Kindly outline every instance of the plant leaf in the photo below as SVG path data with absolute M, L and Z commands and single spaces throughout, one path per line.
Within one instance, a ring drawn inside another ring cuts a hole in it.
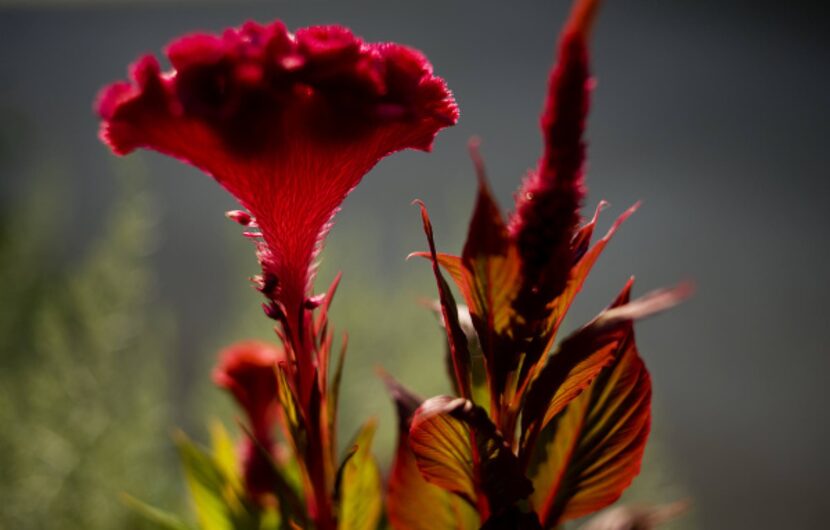
M 425 480 L 417 466 L 415 457 L 410 448 L 408 438 L 411 417 L 423 400 L 411 393 L 387 374 L 381 373 L 384 381 L 395 402 L 398 416 L 398 442 L 388 482 L 386 497 L 387 514 L 391 525 L 395 530 L 477 530 L 480 525 L 477 513 L 469 504 L 451 493 Z
M 122 494 L 121 499 L 128 507 L 145 518 L 148 521 L 152 522 L 155 526 L 161 530 L 193 530 L 193 528 L 180 519 L 177 515 L 170 513 L 147 504 L 128 494 Z
M 304 454 L 306 447 L 306 421 L 302 414 L 302 409 L 297 396 L 293 390 L 286 372 L 286 368 L 282 365 L 278 365 L 277 369 L 278 381 L 278 397 L 280 404 L 280 412 L 282 416 L 282 420 L 289 434 L 290 442 L 292 443 L 295 454 L 300 455 Z
M 461 303 L 458 307 L 458 319 L 460 327 L 466 337 L 468 349 L 470 353 L 471 393 L 472 401 L 490 413 L 490 396 L 486 364 L 476 330 L 473 325 L 468 306 Z M 445 359 L 446 365 L 451 382 L 455 383 L 454 368 L 451 351 L 448 344 Z M 434 301 L 430 306 L 441 320 L 442 318 L 440 302 Z M 453 384 L 453 390 L 459 394 L 457 385 Z
M 589 241 L 603 204 L 600 203 L 592 220 L 578 232 L 574 242 L 576 254 L 582 254 L 571 270 L 569 279 L 564 290 L 554 303 L 554 310 L 552 314 L 552 324 L 554 329 L 558 328 L 576 296 L 583 287 L 584 283 L 597 260 L 618 229 L 639 207 L 639 202 L 633 205 L 619 216 L 605 235 L 591 249 L 579 251 L 584 244 L 584 237 Z
M 545 432 L 537 453 L 538 461 L 532 472 L 535 490 L 532 500 L 544 528 L 551 528 L 561 523 L 596 511 L 614 502 L 638 473 L 650 426 L 650 408 L 651 386 L 649 375 L 637 352 L 630 318 L 618 319 L 613 311 L 627 306 L 631 285 L 630 281 L 619 298 L 605 314 L 611 314 L 608 325 L 623 324 L 624 335 L 617 341 L 612 364 L 598 376 L 591 385 L 558 414 Z
M 474 464 L 470 430 L 463 422 L 444 412 L 453 399 L 447 396 L 440 396 L 425 401 L 414 413 L 410 428 L 409 445 L 416 458 L 418 468 L 427 481 L 460 496 L 472 505 L 476 505 L 476 489 L 474 481 Z
M 209 455 L 193 443 L 182 433 L 178 433 L 175 438 L 181 461 L 184 468 L 186 479 L 195 508 L 200 527 L 205 530 L 234 530 L 234 525 L 232 508 L 226 495 L 228 491 L 226 478 L 219 467 Z
M 461 259 L 463 266 L 466 270 L 466 286 L 459 285 L 469 306 L 472 322 L 477 332 L 494 390 L 498 396 L 504 390 L 509 373 L 515 371 L 520 361 L 516 347 L 512 349 L 509 334 L 511 325 L 516 317 L 513 302 L 517 296 L 521 280 L 521 262 L 517 248 L 510 236 L 499 207 L 491 193 L 476 146 L 471 143 L 471 151 L 477 169 L 478 181 L 478 194 Z
M 342 344 L 328 393 L 327 398 L 329 428 L 332 440 L 332 450 L 335 450 L 336 442 L 335 435 L 337 431 L 337 417 L 339 402 L 340 387 L 341 383 L 348 341 L 348 336 L 344 335 Z
M 219 420 L 215 419 L 209 425 L 212 452 L 214 461 L 219 469 L 223 472 L 231 487 L 238 491 L 242 491 L 242 480 L 238 470 L 237 453 L 232 440 L 227 430 Z
M 425 401 L 414 413 L 410 429 L 410 445 L 421 473 L 428 481 L 456 494 L 479 508 L 479 512 L 486 516 L 490 513 L 497 514 L 529 495 L 533 489 L 530 481 L 524 476 L 517 458 L 482 408 L 465 399 L 446 396 L 438 396 Z
M 585 525 L 581 526 L 579 530 L 624 530 L 628 529 L 651 530 L 682 515 L 688 508 L 688 501 L 677 501 L 667 504 L 652 506 L 637 506 L 625 505 L 612 508 L 591 518 Z
M 415 202 L 420 208 L 424 231 L 428 241 L 433 271 L 437 283 L 443 319 L 451 352 L 457 386 L 462 397 L 469 398 L 471 394 L 471 384 L 470 355 L 467 345 L 467 340 L 458 321 L 458 310 L 449 286 L 444 279 L 439 266 L 434 240 L 432 226 L 425 205 L 419 201 Z
M 631 322 L 669 309 L 687 297 L 690 291 L 688 286 L 683 285 L 650 293 L 632 302 L 628 302 L 634 279 L 630 279 L 616 301 L 591 322 L 564 340 L 557 352 L 548 357 L 545 364 L 532 384 L 522 411 L 522 447 L 525 451 L 538 433 L 594 380 L 605 366 L 612 362 L 622 346 L 632 333 Z
M 258 441 L 254 435 L 243 423 L 239 426 L 253 444 L 254 450 L 258 451 L 263 461 L 267 463 L 271 469 L 270 479 L 273 492 L 278 500 L 279 513 L 277 514 L 279 519 L 290 522 L 299 521 L 305 523 L 306 515 L 303 505 L 297 493 L 300 480 L 289 480 L 289 475 L 298 464 L 296 458 L 293 454 L 287 460 L 282 468 L 276 463 L 271 453 Z M 257 515 L 268 517 L 268 513 L 261 513 Z
M 341 467 L 339 486 L 336 496 L 339 502 L 338 530 L 375 530 L 380 519 L 382 508 L 382 497 L 380 473 L 376 462 L 371 452 L 372 441 L 376 430 L 376 423 L 373 419 L 365 423 L 355 440 L 354 447 Z

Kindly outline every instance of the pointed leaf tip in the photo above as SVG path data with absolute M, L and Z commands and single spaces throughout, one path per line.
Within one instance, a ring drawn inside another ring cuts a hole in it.
M 576 0 L 573 4 L 565 30 L 565 34 L 575 34 L 580 36 L 587 41 L 590 37 L 596 17 L 601 1 L 599 0 Z
M 597 325 L 606 326 L 625 320 L 637 320 L 646 318 L 670 309 L 674 307 L 690 297 L 694 291 L 693 283 L 687 281 L 671 288 L 661 289 L 651 292 L 633 301 L 617 307 L 613 307 L 602 313 L 597 320 Z M 633 278 L 626 284 L 626 290 L 630 290 L 630 286 L 633 282 Z
M 487 179 L 485 165 L 480 150 L 481 141 L 479 137 L 473 135 L 468 142 L 468 148 L 470 156 L 473 162 L 480 188 L 481 186 L 486 187 Z

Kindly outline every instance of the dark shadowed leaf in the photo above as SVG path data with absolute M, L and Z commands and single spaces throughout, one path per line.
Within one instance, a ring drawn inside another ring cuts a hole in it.
M 291 523 L 298 521 L 306 524 L 306 513 L 297 491 L 301 487 L 298 480 L 290 480 L 298 478 L 288 476 L 292 473 L 297 474 L 297 462 L 293 455 L 281 466 L 276 463 L 272 454 L 269 450 L 262 446 L 254 435 L 243 423 L 240 427 L 248 438 L 253 442 L 255 450 L 259 452 L 262 462 L 266 462 L 270 467 L 270 474 L 268 478 L 270 482 L 272 491 L 278 501 L 279 512 L 282 520 Z
M 481 530 L 542 530 L 538 517 L 534 512 L 522 512 L 519 508 L 514 506 L 500 514 L 489 518 L 481 528 Z
M 336 432 L 337 416 L 339 401 L 340 386 L 341 382 L 348 341 L 347 336 L 344 336 L 342 346 L 337 361 L 327 397 L 328 403 L 329 422 L 332 432 Z
M 469 398 L 471 394 L 470 354 L 467 345 L 467 339 L 458 322 L 458 310 L 450 289 L 441 272 L 435 247 L 432 226 L 426 208 L 422 202 L 416 200 L 416 204 L 420 207 L 424 231 L 428 241 L 433 271 L 437 282 L 443 318 L 453 361 L 456 383 L 460 393 L 464 398 Z

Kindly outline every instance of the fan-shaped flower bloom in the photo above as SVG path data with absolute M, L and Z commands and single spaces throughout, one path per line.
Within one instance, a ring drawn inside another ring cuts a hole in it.
M 240 449 L 242 472 L 247 489 L 254 499 L 272 490 L 272 466 L 263 453 L 264 450 L 271 450 L 273 445 L 273 432 L 278 418 L 279 408 L 277 396 L 278 382 L 276 372 L 278 363 L 286 360 L 283 349 L 265 342 L 255 341 L 242 341 L 227 348 L 221 353 L 219 362 L 214 370 L 213 379 L 218 386 L 229 391 L 247 416 L 253 438 L 246 437 Z
M 180 159 L 209 173 L 249 211 L 262 236 L 258 254 L 264 271 L 258 286 L 271 303 L 266 309 L 273 318 L 301 319 L 313 276 L 312 264 L 331 219 L 346 195 L 383 156 L 408 147 L 428 151 L 438 130 L 456 122 L 459 113 L 443 81 L 432 74 L 431 66 L 419 52 L 393 43 L 367 44 L 341 26 L 308 27 L 291 34 L 280 21 L 264 26 L 250 22 L 238 29 L 229 29 L 220 36 L 193 33 L 172 43 L 166 51 L 173 69 L 163 74 L 154 56 L 144 56 L 132 66 L 132 82 L 118 82 L 102 90 L 96 106 L 102 120 L 101 137 L 117 154 L 126 154 L 137 148 L 149 148 Z

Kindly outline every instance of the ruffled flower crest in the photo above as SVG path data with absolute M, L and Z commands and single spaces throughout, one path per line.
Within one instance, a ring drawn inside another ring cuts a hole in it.
M 272 317 L 300 318 L 313 280 L 313 263 L 331 219 L 347 194 L 382 157 L 407 147 L 428 151 L 438 130 L 456 122 L 459 113 L 444 81 L 433 75 L 429 62 L 417 51 L 392 43 L 365 43 L 341 26 L 308 27 L 291 34 L 280 21 L 265 26 L 249 22 L 240 28 L 226 30 L 222 35 L 192 34 L 173 42 L 166 51 L 173 69 L 163 74 L 154 56 L 144 56 L 132 66 L 132 82 L 118 82 L 102 90 L 96 106 L 102 120 L 101 137 L 117 154 L 126 154 L 137 148 L 148 148 L 180 159 L 209 173 L 247 209 L 261 232 L 260 259 L 264 270 L 258 286 L 271 302 L 267 310 Z

